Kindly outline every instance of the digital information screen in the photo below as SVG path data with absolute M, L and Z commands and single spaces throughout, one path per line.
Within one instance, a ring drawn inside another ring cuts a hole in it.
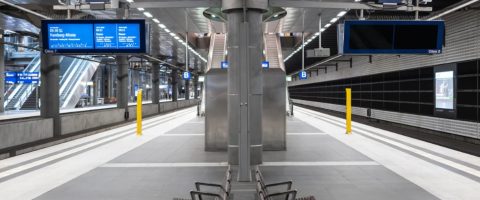
M 393 21 L 371 20 L 358 20 L 356 21 L 345 21 L 344 27 L 339 28 L 339 43 L 343 44 L 340 51 L 345 54 L 438 54 L 442 53 L 445 31 L 445 25 L 443 21 Z
M 38 84 L 39 82 L 39 72 L 6 72 L 5 75 L 5 83 L 10 84 Z
M 67 54 L 94 54 L 127 53 L 146 53 L 146 49 L 145 20 L 42 20 L 43 47 L 49 47 L 43 50 L 48 53 Z
M 17 82 L 16 72 L 5 72 L 5 83 L 8 84 L 16 84 Z
M 454 108 L 454 95 L 455 91 L 454 82 L 454 71 L 444 71 L 440 72 L 436 72 L 435 75 L 435 107 L 439 109 L 446 109 L 453 110 Z

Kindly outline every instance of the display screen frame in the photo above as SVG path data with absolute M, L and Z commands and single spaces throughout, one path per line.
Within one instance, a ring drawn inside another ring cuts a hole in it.
M 43 52 L 50 54 L 59 54 L 82 55 L 99 55 L 122 54 L 147 54 L 147 44 L 148 33 L 146 25 L 146 21 L 143 19 L 127 19 L 125 20 L 42 20 L 42 46 Z M 92 35 L 93 39 L 94 47 L 90 49 L 49 49 L 50 45 L 49 43 L 48 30 L 49 24 L 91 24 L 93 30 Z M 139 36 L 140 48 L 109 48 L 111 49 L 103 48 L 95 48 L 95 24 L 135 24 L 139 25 Z
M 411 21 L 406 20 L 402 21 L 384 20 L 348 20 L 344 22 L 343 34 L 343 44 L 341 52 L 344 54 L 439 54 L 443 52 L 443 48 L 445 35 L 445 25 L 444 21 L 440 20 L 426 21 Z M 351 27 L 356 25 L 373 26 L 394 26 L 394 31 L 392 37 L 392 48 L 388 49 L 355 49 L 351 48 L 350 40 L 351 32 Z M 403 26 L 401 25 L 408 26 L 437 26 L 437 35 L 436 48 L 430 49 L 395 49 L 395 27 L 398 26 Z
M 456 64 L 445 64 L 447 65 L 442 65 L 435 67 L 434 68 L 433 80 L 434 84 L 433 98 L 434 100 L 434 115 L 438 117 L 449 118 L 456 118 L 457 112 L 457 90 L 458 92 L 457 85 L 457 68 Z M 438 80 L 437 79 L 437 74 L 441 73 L 445 73 L 447 72 L 452 72 L 453 74 L 452 80 L 453 86 L 450 88 L 454 91 L 451 91 L 453 98 L 452 102 L 453 104 L 452 109 L 446 108 L 441 107 L 437 105 L 439 99 L 438 98 L 437 93 L 439 93 L 437 90 L 441 89 L 441 85 L 440 85 Z

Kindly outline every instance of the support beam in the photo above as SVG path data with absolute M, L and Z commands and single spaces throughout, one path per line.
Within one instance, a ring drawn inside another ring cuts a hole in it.
M 41 77 L 40 98 L 41 96 L 40 116 L 43 118 L 53 118 L 53 132 L 55 137 L 61 136 L 60 106 L 59 95 L 59 88 L 60 90 L 59 79 L 60 65 L 58 56 L 49 55 L 42 52 L 41 55 L 41 70 L 40 68 Z
M 167 0 L 163 1 L 157 1 L 143 2 L 145 1 L 139 2 L 134 2 L 136 3 L 130 5 L 131 8 L 191 8 L 206 7 L 204 8 L 213 7 L 221 7 L 221 0 L 184 0 L 180 1 L 176 0 L 166 1 Z
M 178 99 L 178 70 L 176 69 L 172 69 L 171 76 L 172 92 L 172 101 L 177 101 Z
M 332 9 L 345 9 L 368 10 L 377 10 L 400 11 L 409 11 L 430 12 L 433 10 L 432 7 L 419 7 L 411 6 L 413 7 L 405 6 L 400 6 L 393 8 L 385 8 L 380 4 L 374 4 L 347 2 L 322 1 L 309 1 L 287 0 L 272 0 L 268 2 L 270 7 L 282 7 L 305 8 L 309 8 Z
M 190 94 L 189 96 L 190 90 L 190 82 L 189 80 L 185 80 L 185 100 L 189 100 L 190 98 Z
M 152 69 L 152 103 L 154 104 L 158 104 L 160 99 L 160 92 L 159 88 L 160 76 L 159 77 L 160 64 L 153 64 Z
M 3 113 L 4 111 L 4 96 L 5 90 L 4 92 L 5 84 L 5 59 L 4 57 L 5 45 L 0 45 L 0 113 Z M 0 30 L 0 42 L 2 42 L 4 41 L 3 34 L 3 30 Z
M 128 84 L 129 86 L 128 79 L 128 70 L 129 66 L 128 57 L 126 56 L 118 56 L 116 57 L 117 63 L 117 77 L 116 92 L 117 104 L 117 108 L 121 108 L 125 110 L 124 116 L 125 120 L 129 119 L 128 105 L 129 95 Z
M 193 81 L 194 95 L 194 99 L 198 99 L 199 95 L 199 91 L 198 89 L 199 83 L 198 85 L 199 81 L 199 76 L 197 75 L 195 75 Z

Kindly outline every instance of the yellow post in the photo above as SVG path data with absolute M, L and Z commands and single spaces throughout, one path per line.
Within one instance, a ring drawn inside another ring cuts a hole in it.
M 351 134 L 352 132 L 351 115 L 352 113 L 351 104 L 351 88 L 346 88 L 346 132 L 347 134 Z
M 137 136 L 141 136 L 142 134 L 142 89 L 139 89 L 137 95 Z

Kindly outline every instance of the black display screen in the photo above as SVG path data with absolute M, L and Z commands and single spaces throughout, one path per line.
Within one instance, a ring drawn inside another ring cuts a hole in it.
M 373 20 L 360 20 L 356 21 L 345 21 L 344 27 L 338 36 L 343 39 L 339 43 L 344 54 L 438 54 L 442 53 L 445 31 L 445 25 L 443 21 L 395 21 Z
M 393 39 L 394 27 L 389 25 L 352 25 L 350 31 L 350 49 L 392 49 Z
M 413 25 L 401 25 L 395 27 L 395 35 L 396 33 L 395 42 L 395 49 L 437 49 L 438 31 L 438 26 L 431 26 L 425 25 L 421 26 Z

